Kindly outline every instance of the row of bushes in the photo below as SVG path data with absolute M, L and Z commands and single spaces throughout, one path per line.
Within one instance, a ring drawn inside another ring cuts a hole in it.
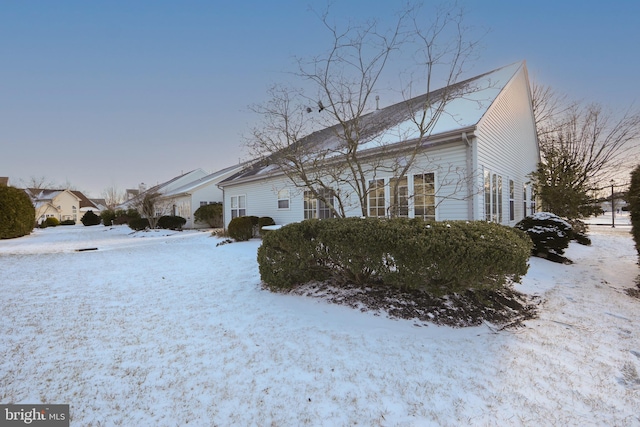
M 311 281 L 323 281 L 331 279 L 338 283 L 346 282 L 362 285 L 384 285 L 407 289 L 422 289 L 434 295 L 442 295 L 469 289 L 497 289 L 510 280 L 517 281 L 527 272 L 532 243 L 526 234 L 514 228 L 486 222 L 439 222 L 414 219 L 343 218 L 339 219 L 311 220 L 287 225 L 276 231 L 265 235 L 258 251 L 258 262 L 262 280 L 273 289 L 288 288 Z

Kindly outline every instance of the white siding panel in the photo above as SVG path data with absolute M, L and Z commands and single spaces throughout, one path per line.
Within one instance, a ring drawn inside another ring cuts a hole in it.
M 478 144 L 477 148 L 478 164 L 479 168 L 485 168 L 503 177 L 503 211 L 507 214 L 503 222 L 512 224 L 523 217 L 522 185 L 528 181 L 527 175 L 535 170 L 539 157 L 536 133 L 533 118 L 529 89 L 529 85 L 525 70 L 521 69 L 494 102 L 480 122 L 476 132 Z M 510 222 L 508 217 L 509 207 L 508 180 L 513 179 L 515 186 L 515 206 L 516 210 L 515 221 Z M 476 218 L 483 218 L 484 204 L 480 196 L 476 205 L 477 213 Z M 477 184 L 482 182 L 481 173 Z

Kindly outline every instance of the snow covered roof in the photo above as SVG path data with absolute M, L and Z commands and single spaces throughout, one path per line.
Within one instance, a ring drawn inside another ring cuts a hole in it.
M 412 140 L 420 135 L 412 117 L 423 112 L 425 106 L 444 102 L 444 108 L 433 124 L 425 143 L 453 131 L 465 129 L 476 126 L 504 88 L 520 69 L 524 67 L 524 62 L 518 62 L 451 85 L 372 112 L 360 117 L 360 150 L 362 151 Z M 344 143 L 339 136 L 340 124 L 310 134 L 299 141 L 299 145 L 305 145 L 307 151 L 330 149 L 339 149 Z M 220 186 L 239 180 L 254 179 L 265 174 L 279 171 L 277 163 L 271 160 L 272 157 L 282 155 L 282 151 L 274 153 L 265 159 L 248 164 L 247 168 L 221 182 Z

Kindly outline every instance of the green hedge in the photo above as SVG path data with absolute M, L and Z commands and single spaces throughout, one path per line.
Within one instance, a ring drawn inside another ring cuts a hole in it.
M 215 228 L 219 228 L 223 227 L 223 204 L 220 202 L 216 202 L 201 206 L 194 212 L 194 218 L 196 222 L 206 223 L 210 227 Z
M 257 223 L 257 217 L 240 216 L 232 219 L 228 227 L 228 233 L 230 237 L 237 241 L 246 241 L 252 238 L 254 234 L 254 223 L 253 218 L 256 218 Z
M 81 219 L 81 222 L 86 226 L 90 226 L 99 225 L 101 222 L 101 217 L 96 214 L 91 210 L 90 210 L 85 213 Z
M 30 234 L 34 227 L 35 221 L 35 209 L 29 197 L 24 191 L 14 187 L 6 186 L 0 186 L 0 239 L 15 238 Z
M 186 223 L 186 219 L 180 216 L 161 216 L 158 220 L 157 224 L 159 228 L 164 229 L 177 230 L 181 230 Z
M 531 240 L 519 230 L 487 222 L 440 222 L 409 219 L 346 218 L 341 219 L 309 220 L 285 226 L 264 236 L 262 245 L 257 252 L 261 279 L 271 288 L 288 288 L 314 280 L 323 281 L 331 278 L 337 283 L 352 283 L 360 285 L 386 285 L 406 289 L 423 289 L 435 295 L 443 295 L 471 289 L 493 289 L 501 287 L 510 279 L 517 281 L 527 272 L 531 246 Z

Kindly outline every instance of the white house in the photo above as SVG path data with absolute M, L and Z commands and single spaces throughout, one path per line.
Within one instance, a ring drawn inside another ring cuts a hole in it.
M 540 157 L 526 63 L 520 62 L 492 71 L 449 87 L 461 95 L 448 100 L 428 138 L 420 140 L 419 153 L 404 176 L 396 176 L 383 167 L 369 167 L 366 211 L 368 216 L 388 217 L 392 209 L 395 216 L 432 218 L 438 220 L 486 220 L 512 225 L 536 208 L 527 175 L 536 169 Z M 272 217 L 278 225 L 310 219 L 332 217 L 332 211 L 309 190 L 296 185 L 266 157 L 218 184 L 224 191 L 225 227 L 233 217 L 247 215 Z M 380 133 L 371 136 L 370 140 L 361 140 L 361 157 L 369 156 L 370 163 L 382 164 L 401 161 L 401 149 L 415 139 L 410 130 L 411 116 L 425 100 L 437 98 L 438 90 L 367 114 L 361 120 L 388 130 L 383 137 L 399 150 L 380 149 Z M 336 144 L 335 132 L 339 132 L 338 126 L 310 134 L 299 143 L 316 147 Z M 339 191 L 343 200 L 349 200 L 349 187 L 337 181 L 325 200 L 336 200 L 334 196 Z M 346 209 L 347 216 L 362 216 L 363 207 L 355 202 Z
M 238 164 L 210 174 L 200 168 L 178 176 L 148 189 L 144 189 L 138 194 L 133 196 L 118 207 L 120 210 L 138 206 L 145 195 L 155 193 L 159 194 L 156 205 L 156 216 L 177 215 L 186 219 L 185 228 L 207 227 L 194 221 L 194 213 L 200 206 L 223 201 L 223 191 L 216 185 L 221 181 L 245 168 L 245 164 Z
M 194 213 L 200 206 L 223 201 L 223 191 L 216 185 L 221 181 L 237 173 L 244 168 L 244 164 L 238 164 L 210 174 L 194 180 L 176 188 L 168 189 L 161 194 L 160 202 L 171 205 L 171 214 L 181 216 L 187 220 L 184 228 L 190 228 L 207 227 L 207 225 L 195 222 L 194 217 Z

